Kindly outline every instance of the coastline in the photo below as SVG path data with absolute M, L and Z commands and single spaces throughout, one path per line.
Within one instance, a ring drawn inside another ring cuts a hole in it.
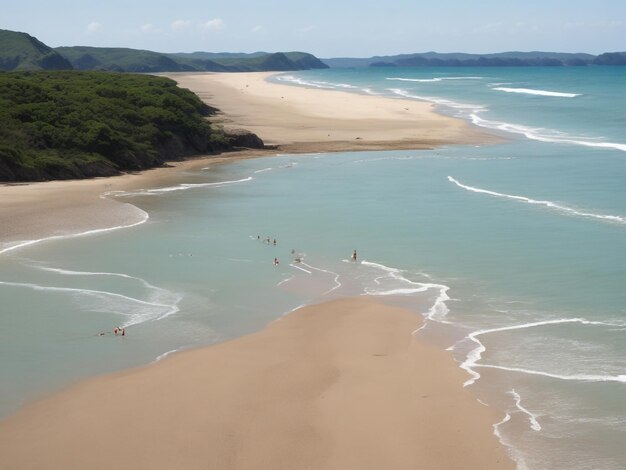
M 354 469 L 405 468 L 515 468 L 490 427 L 502 417 L 477 402 L 471 393 L 461 387 L 464 375 L 448 354 L 415 340 L 410 333 L 421 320 L 410 312 L 360 297 L 304 307 L 254 334 L 215 345 L 172 355 L 153 365 L 87 380 L 61 393 L 31 405 L 0 422 L 0 452 L 9 468 L 109 468 L 114 460 L 116 468 L 278 468 Z
M 211 117 L 212 121 L 227 128 L 242 127 L 259 135 L 266 144 L 278 146 L 281 153 L 339 152 L 344 151 L 428 149 L 451 144 L 480 144 L 502 141 L 498 137 L 473 127 L 464 120 L 443 115 L 434 111 L 434 105 L 428 102 L 290 85 L 267 81 L 277 72 L 255 72 L 239 74 L 205 73 L 181 73 L 160 74 L 176 81 L 180 87 L 187 88 L 195 93 L 204 101 L 220 110 L 217 116 Z
M 272 83 L 266 81 L 274 72 L 234 73 L 187 73 L 159 74 L 176 80 L 181 87 L 189 88 L 208 104 L 221 110 L 211 121 L 228 128 L 243 128 L 254 132 L 275 149 L 261 150 L 245 150 L 237 153 L 198 157 L 180 162 L 170 162 L 167 167 L 101 178 L 0 185 L 2 208 L 0 212 L 0 251 L 16 243 L 134 224 L 144 217 L 130 206 L 101 196 L 108 191 L 125 191 L 163 186 L 176 179 L 180 173 L 210 165 L 259 156 L 268 156 L 278 153 L 300 153 L 381 150 L 427 149 L 450 144 L 477 144 L 498 142 L 500 138 L 472 127 L 463 120 L 437 114 L 430 103 L 309 88 Z
M 28 406 L 0 422 L 0 449 L 14 468 L 39 468 L 55 462 L 64 468 L 108 468 L 111 462 L 93 457 L 114 448 L 122 469 L 152 463 L 151 468 L 205 468 L 207 459 L 216 454 L 218 468 L 279 468 L 285 457 L 284 468 L 293 468 L 304 458 L 310 468 L 406 468 L 425 465 L 429 468 L 515 468 L 490 427 L 502 418 L 477 402 L 471 393 L 460 388 L 466 378 L 448 353 L 430 349 L 409 336 L 419 321 L 413 314 L 360 298 L 306 307 L 251 336 L 192 351 L 179 353 L 146 367 L 88 380 L 59 394 Z M 102 197 L 102 193 L 166 186 L 186 171 L 220 163 L 278 153 L 294 153 L 431 148 L 438 145 L 495 142 L 460 119 L 437 115 L 428 103 L 318 90 L 266 83 L 268 73 L 236 74 L 203 74 L 199 84 L 197 74 L 168 74 L 222 112 L 215 119 L 226 127 L 243 127 L 258 134 L 267 143 L 279 149 L 202 157 L 135 174 L 89 180 L 38 183 L 0 187 L 3 209 L 0 214 L 0 243 L 4 244 L 142 223 L 136 207 Z M 392 353 L 371 353 L 367 362 L 351 357 L 362 350 L 352 337 L 384 344 Z M 307 361 L 305 376 L 296 360 L 286 372 L 276 367 L 297 352 Z M 390 371 L 376 363 L 385 354 L 397 359 L 393 380 L 389 382 Z M 256 422 L 276 421 L 276 429 L 249 423 L 246 410 L 256 413 Z M 142 392 L 159 388 L 158 398 L 145 402 Z M 274 381 L 264 378 L 255 370 L 272 368 Z M 401 355 L 395 348 L 398 337 L 407 338 Z M 182 378 L 171 386 L 183 388 L 162 388 L 171 376 Z M 252 345 L 267 354 L 244 356 Z M 173 422 L 174 431 L 162 434 L 164 422 Z M 198 374 L 206 362 L 220 367 Z M 227 367 L 232 357 L 240 357 L 241 366 Z M 261 402 L 256 395 L 259 385 L 267 389 Z M 329 341 L 328 352 L 315 346 Z M 204 406 L 206 395 L 212 398 L 212 407 Z M 376 400 L 365 397 L 364 384 Z M 211 389 L 217 379 L 225 388 Z M 105 391 L 122 393 L 116 399 Z M 312 359 L 311 353 L 327 353 Z M 230 411 L 224 405 L 231 396 Z M 317 389 L 318 395 L 303 393 Z

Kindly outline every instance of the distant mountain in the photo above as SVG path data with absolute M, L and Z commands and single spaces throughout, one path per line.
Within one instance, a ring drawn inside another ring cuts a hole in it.
M 582 53 L 562 53 L 534 51 L 530 52 L 519 52 L 518 51 L 489 54 L 443 53 L 430 52 L 389 56 L 377 56 L 369 58 L 339 58 L 321 59 L 325 64 L 333 68 L 387 67 L 399 66 L 408 67 L 433 66 L 569 66 L 602 65 L 596 62 L 598 58 L 606 55 L 598 56 Z M 624 60 L 618 58 L 612 60 Z
M 198 52 L 166 54 L 149 51 L 124 48 L 109 48 L 77 46 L 55 48 L 62 56 L 66 57 L 75 68 L 81 70 L 102 70 L 126 72 L 141 72 L 145 73 L 156 72 L 207 71 L 222 72 L 269 71 L 278 71 L 297 70 L 328 67 L 313 55 L 299 52 L 238 54 Z
M 140 72 L 144 73 L 165 71 L 174 72 L 195 70 L 195 68 L 181 64 L 167 55 L 150 51 L 125 48 L 108 48 L 96 47 L 77 46 L 73 47 L 59 47 L 54 49 L 69 61 L 76 70 L 100 70 L 124 72 Z
M 10 71 L 15 70 L 55 70 L 72 69 L 71 64 L 63 57 L 55 51 L 27 33 L 4 30 L 0 30 L 0 70 Z
M 595 58 L 594 63 L 596 65 L 626 65 L 626 52 L 616 52 L 612 53 L 605 53 L 600 55 Z
M 275 53 L 259 52 L 249 54 L 241 53 L 218 53 L 202 52 L 170 54 L 138 49 L 93 47 L 82 46 L 50 48 L 39 40 L 25 33 L 0 30 L 0 70 L 52 70 L 63 69 L 96 70 L 143 73 L 199 71 L 228 72 L 261 71 L 283 71 L 328 68 L 328 66 L 311 54 L 300 52 L 279 52 Z

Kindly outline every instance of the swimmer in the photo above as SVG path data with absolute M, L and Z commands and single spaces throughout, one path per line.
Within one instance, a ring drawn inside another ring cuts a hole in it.
M 355 250 L 353 250 L 353 252 L 351 256 L 352 261 L 356 262 L 357 260 L 357 251 Z
M 273 262 L 274 266 L 278 266 L 279 265 L 279 261 L 278 258 L 274 258 L 274 261 Z

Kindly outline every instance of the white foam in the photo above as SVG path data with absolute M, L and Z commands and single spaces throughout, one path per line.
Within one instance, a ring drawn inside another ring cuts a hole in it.
M 447 107 L 458 110 L 470 110 L 474 112 L 478 112 L 485 109 L 485 107 L 481 105 L 457 102 L 437 97 L 417 95 L 412 94 L 405 90 L 394 88 L 386 89 L 401 97 L 426 101 L 439 105 L 447 106 Z
M 131 191 L 127 192 L 123 191 L 118 191 L 106 193 L 108 195 L 123 197 L 143 196 L 160 195 L 166 193 L 191 189 L 215 187 L 217 188 L 225 186 L 247 182 L 253 180 L 253 177 L 249 177 L 241 179 L 229 181 L 225 181 L 205 183 L 184 183 L 174 186 L 149 189 L 143 189 L 135 191 Z
M 305 269 L 297 265 L 292 263 L 292 264 L 288 265 L 292 267 L 300 270 L 307 273 L 308 274 L 312 274 L 312 272 Z
M 278 283 L 277 282 L 277 287 L 280 286 L 285 283 L 288 282 L 294 278 L 294 276 L 291 276 L 283 280 Z
M 424 83 L 429 82 L 438 82 L 446 80 L 480 80 L 485 77 L 471 76 L 462 76 L 460 77 L 436 77 L 425 79 L 417 79 L 394 77 L 387 77 L 386 80 L 398 81 L 415 82 L 420 82 Z
M 290 75 L 282 75 L 275 78 L 279 81 L 297 84 L 297 85 L 313 87 L 317 88 L 334 89 L 338 88 L 345 89 L 355 89 L 359 88 L 350 84 L 342 83 L 338 83 L 323 81 L 307 80 Z
M 582 94 L 549 91 L 536 89 L 518 88 L 498 87 L 494 87 L 493 90 L 496 90 L 511 93 L 516 93 L 543 96 L 556 97 L 573 98 L 581 95 Z
M 122 301 L 122 303 L 113 305 L 109 302 L 103 307 L 100 303 L 92 309 L 105 309 L 111 313 L 120 314 L 130 318 L 121 326 L 127 327 L 153 320 L 160 320 L 176 313 L 179 311 L 177 304 L 183 296 L 178 296 L 173 303 L 169 304 L 147 301 L 112 292 L 87 289 L 51 286 L 47 286 L 31 283 L 27 283 L 0 281 L 0 285 L 5 285 L 11 287 L 25 288 L 40 291 L 58 292 L 88 297 L 98 300 L 105 298 L 112 300 Z M 133 305 L 125 311 L 123 311 L 124 303 Z
M 269 171 L 273 170 L 272 166 L 267 168 L 261 169 L 254 171 L 255 174 Z
M 566 381 L 587 382 L 609 382 L 626 383 L 626 374 L 622 375 L 610 375 L 588 374 L 576 374 L 572 375 L 558 374 L 543 371 L 539 371 L 521 368 L 486 364 L 476 364 L 472 367 L 478 367 L 502 370 L 512 372 L 516 372 L 529 375 L 533 375 L 562 380 Z
M 461 183 L 453 177 L 447 176 L 448 180 L 458 186 L 469 191 L 477 193 L 485 194 L 490 196 L 509 199 L 537 205 L 541 205 L 562 213 L 601 220 L 607 222 L 615 222 L 621 224 L 626 224 L 626 217 L 587 212 L 561 205 L 551 201 L 543 200 L 537 200 L 522 196 L 506 194 L 470 186 Z
M 518 450 L 505 439 L 500 431 L 500 427 L 510 421 L 511 417 L 509 413 L 506 413 L 505 417 L 499 422 L 493 425 L 493 431 L 494 435 L 498 438 L 500 442 L 507 450 L 509 454 L 516 463 L 517 470 L 529 470 L 523 458 Z
M 179 351 L 182 348 L 178 348 L 166 352 L 158 356 L 157 357 L 154 361 L 155 363 L 160 361 L 170 355 Z
M 566 319 L 559 319 L 533 322 L 529 323 L 475 331 L 466 336 L 462 341 L 469 340 L 475 343 L 476 347 L 468 353 L 465 360 L 460 367 L 468 372 L 471 376 L 463 385 L 465 387 L 473 384 L 480 378 L 480 374 L 473 369 L 479 367 L 499 369 L 525 373 L 569 380 L 600 381 L 615 381 L 626 382 L 626 375 L 622 376 L 595 376 L 589 375 L 567 376 L 561 375 L 515 368 L 509 368 L 501 366 L 478 364 L 478 362 L 482 357 L 482 353 L 486 351 L 486 348 L 478 338 L 480 336 L 501 332 L 532 328 L 551 325 L 555 325 L 573 323 L 596 326 L 617 326 L 616 324 L 607 322 L 591 321 L 580 318 L 574 318 Z
M 125 225 L 121 225 L 117 226 L 91 230 L 77 233 L 60 235 L 56 235 L 39 239 L 14 242 L 9 243 L 0 248 L 0 255 L 11 251 L 29 246 L 43 242 L 78 237 L 87 236 L 114 231 L 120 229 L 129 228 L 143 224 L 149 219 L 149 214 L 139 208 L 135 208 L 140 212 L 142 219 L 136 222 Z
M 410 285 L 412 287 L 404 288 L 397 288 L 385 290 L 377 290 L 370 288 L 365 289 L 366 295 L 386 296 L 389 295 L 410 295 L 427 291 L 431 289 L 435 289 L 439 290 L 439 294 L 432 306 L 425 315 L 426 320 L 430 320 L 440 323 L 449 323 L 445 318 L 449 312 L 446 302 L 451 299 L 447 294 L 449 287 L 441 284 L 417 282 L 409 280 L 402 275 L 402 270 L 386 266 L 378 263 L 363 261 L 362 264 L 368 266 L 384 271 L 386 274 L 373 280 L 380 285 L 380 279 L 387 277 L 404 284 Z M 414 331 L 413 334 L 425 327 L 425 322 L 421 327 Z
M 603 142 L 584 140 L 580 138 L 540 128 L 534 128 L 505 122 L 489 120 L 481 118 L 478 113 L 485 110 L 479 109 L 469 115 L 471 122 L 478 126 L 525 136 L 528 139 L 544 142 L 567 144 L 598 148 L 607 148 L 626 152 L 626 144 L 610 142 Z
M 521 401 L 521 396 L 512 388 L 508 393 L 514 397 L 516 408 L 517 406 L 518 410 L 527 415 L 530 423 L 530 428 L 534 431 L 541 431 L 542 428 L 537 419 L 537 415 L 532 413 L 524 407 L 522 406 Z
M 313 270 L 330 274 L 334 276 L 333 281 L 334 279 L 335 286 L 330 289 L 321 295 L 325 295 L 333 291 L 342 286 L 342 285 L 339 281 L 339 277 L 340 277 L 338 273 L 320 268 L 315 267 L 306 263 L 302 262 L 301 264 L 302 264 Z
M 407 98 L 421 100 L 448 107 L 457 111 L 459 116 L 468 119 L 475 125 L 482 127 L 524 136 L 529 139 L 544 142 L 566 144 L 583 146 L 595 148 L 604 148 L 617 150 L 626 152 L 626 144 L 622 143 L 587 140 L 590 138 L 572 136 L 561 132 L 541 128 L 537 128 L 499 121 L 484 119 L 478 114 L 487 110 L 486 106 L 461 103 L 437 97 L 414 95 L 405 90 L 393 88 L 386 90 L 398 95 Z

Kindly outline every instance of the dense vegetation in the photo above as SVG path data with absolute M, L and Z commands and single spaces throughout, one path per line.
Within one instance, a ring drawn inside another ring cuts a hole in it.
M 228 138 L 212 128 L 204 117 L 213 111 L 191 92 L 177 87 L 175 81 L 160 77 L 104 72 L 41 71 L 37 72 L 0 72 L 0 180 L 8 181 L 76 178 L 117 174 L 125 170 L 138 170 L 161 165 L 166 161 L 200 153 L 208 153 L 229 148 Z
M 0 70 L 31 70 L 46 69 L 51 70 L 72 69 L 71 65 L 67 60 L 52 49 L 28 34 L 4 30 L 0 30 Z

